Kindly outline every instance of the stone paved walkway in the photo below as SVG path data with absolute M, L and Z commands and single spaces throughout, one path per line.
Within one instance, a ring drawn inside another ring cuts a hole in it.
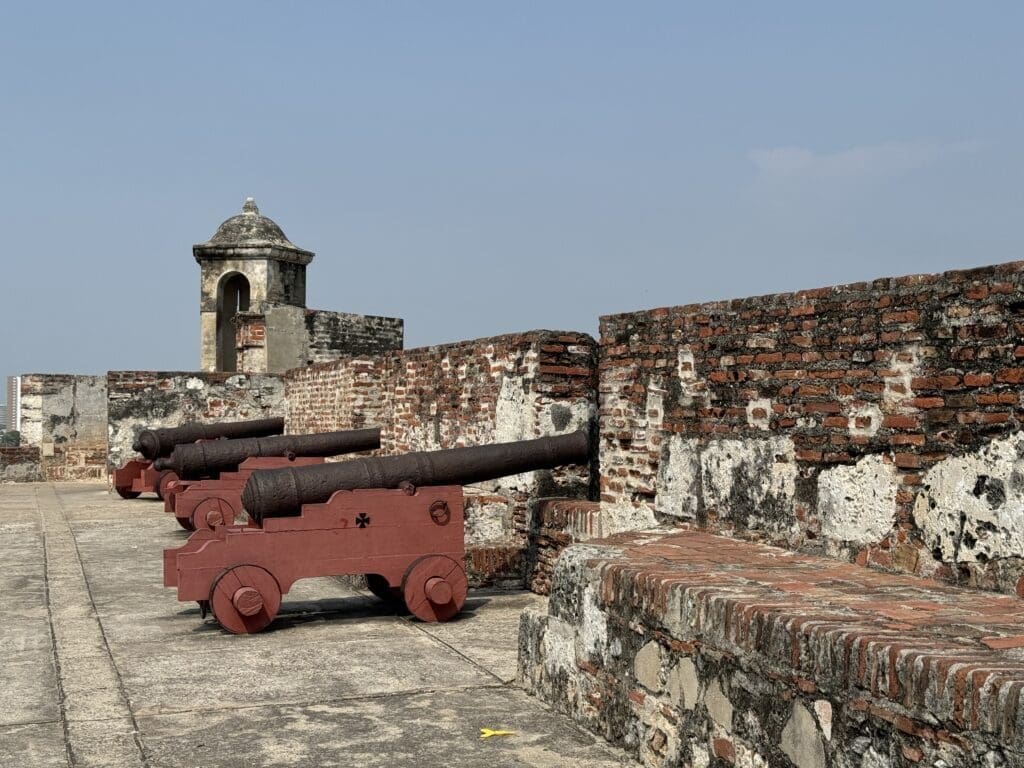
M 161 550 L 186 539 L 157 501 L 122 501 L 99 485 L 78 484 L 0 485 L 0 649 L 0 767 L 29 768 L 56 766 L 129 766 L 211 768 L 222 766 L 482 766 L 627 766 L 633 763 L 514 687 L 518 613 L 543 599 L 528 593 L 472 593 L 461 618 L 448 624 L 428 625 L 392 615 L 381 602 L 325 578 L 300 582 L 286 599 L 271 630 L 249 638 L 227 635 L 210 619 L 202 622 L 196 605 L 176 602 L 174 590 L 162 587 Z M 512 729 L 517 736 L 479 740 L 480 727 Z

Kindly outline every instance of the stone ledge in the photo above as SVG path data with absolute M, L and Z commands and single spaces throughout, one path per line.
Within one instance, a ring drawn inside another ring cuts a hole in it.
M 528 588 L 537 594 L 548 594 L 555 564 L 562 551 L 571 544 L 599 537 L 601 533 L 600 503 L 584 500 L 557 498 L 539 499 L 534 514 L 533 528 L 529 537 L 531 558 Z
M 626 534 L 566 549 L 555 568 L 548 614 L 525 614 L 520 631 L 520 679 L 531 692 L 632 752 L 648 765 L 851 766 L 1024 765 L 1024 601 L 1007 596 L 969 591 L 922 579 L 880 573 L 853 565 L 694 531 Z

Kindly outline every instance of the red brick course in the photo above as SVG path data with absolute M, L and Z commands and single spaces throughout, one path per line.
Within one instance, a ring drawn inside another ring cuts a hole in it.
M 599 537 L 601 533 L 600 526 L 600 502 L 572 499 L 543 499 L 537 505 L 534 515 L 534 527 L 530 535 L 531 568 L 528 579 L 528 588 L 539 594 L 549 594 L 552 576 L 557 559 L 565 547 L 577 542 Z

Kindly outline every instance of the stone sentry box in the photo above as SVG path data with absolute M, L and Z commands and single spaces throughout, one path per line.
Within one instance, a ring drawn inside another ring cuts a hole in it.
M 1024 379 L 1024 262 L 970 270 L 903 277 L 807 291 L 615 315 L 601 318 L 600 447 L 602 514 L 605 532 L 648 525 L 658 521 L 690 521 L 707 529 L 991 589 L 1024 594 L 1024 441 L 1020 387 Z
M 226 219 L 208 241 L 193 246 L 193 254 L 201 269 L 200 296 L 201 369 L 208 372 L 278 372 L 355 353 L 379 353 L 402 347 L 404 329 L 402 319 L 306 309 L 306 269 L 316 254 L 293 245 L 274 221 L 260 213 L 253 198 L 246 199 L 241 213 Z

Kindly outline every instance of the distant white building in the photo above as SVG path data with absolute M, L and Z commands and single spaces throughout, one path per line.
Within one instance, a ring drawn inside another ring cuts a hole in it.
M 8 376 L 6 381 L 7 389 L 6 408 L 5 419 L 1 422 L 6 430 L 15 430 L 20 431 L 21 424 L 20 401 L 20 390 L 21 376 Z

